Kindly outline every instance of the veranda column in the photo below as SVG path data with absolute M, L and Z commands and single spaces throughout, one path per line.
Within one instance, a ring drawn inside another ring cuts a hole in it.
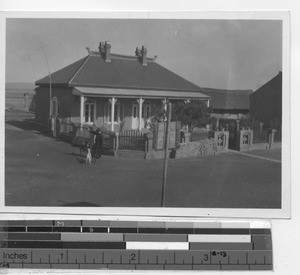
M 164 111 L 166 112 L 167 110 L 167 101 L 168 100 L 164 99 L 162 101 Z
M 114 122 L 115 106 L 115 101 L 116 101 L 114 97 L 113 96 L 110 100 L 111 106 L 111 130 L 113 133 L 114 129 Z
M 142 127 L 142 105 L 144 101 L 141 97 L 139 100 L 138 98 L 139 106 L 139 131 L 141 131 Z
M 82 125 L 84 122 L 84 96 L 82 95 L 80 95 L 80 124 Z
M 207 106 L 209 109 L 210 104 L 210 100 L 207 100 Z

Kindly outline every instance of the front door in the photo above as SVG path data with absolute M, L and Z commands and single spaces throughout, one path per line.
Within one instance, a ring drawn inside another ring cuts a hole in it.
M 139 125 L 139 108 L 137 103 L 133 103 L 132 108 L 132 128 L 133 130 L 138 129 Z

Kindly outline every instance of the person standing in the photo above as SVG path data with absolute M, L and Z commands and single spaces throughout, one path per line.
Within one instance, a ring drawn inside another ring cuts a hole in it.
M 94 135 L 94 139 L 93 152 L 95 154 L 95 158 L 101 158 L 102 152 L 103 143 L 103 139 L 102 134 L 100 129 L 99 128 L 94 131 L 92 130 L 89 131 Z

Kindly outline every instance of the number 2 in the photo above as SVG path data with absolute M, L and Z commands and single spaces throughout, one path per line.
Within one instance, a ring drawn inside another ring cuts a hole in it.
M 136 256 L 133 252 L 131 255 L 131 256 L 130 260 L 134 261 Z

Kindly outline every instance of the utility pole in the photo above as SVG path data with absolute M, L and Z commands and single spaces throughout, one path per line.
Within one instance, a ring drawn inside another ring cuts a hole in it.
M 54 134 L 52 132 L 52 126 L 53 128 L 52 121 L 52 82 L 50 69 L 46 54 L 45 53 L 43 47 L 41 47 L 42 52 L 45 58 L 46 64 L 47 64 L 49 79 L 49 113 L 50 129 L 50 135 Z
M 165 193 L 167 181 L 167 176 L 168 160 L 169 156 L 168 155 L 168 151 L 169 135 L 169 131 L 171 116 L 171 103 L 168 99 L 166 103 L 167 105 L 167 118 L 165 130 L 164 141 L 164 160 L 163 179 L 162 187 L 161 200 L 161 207 L 165 207 Z

